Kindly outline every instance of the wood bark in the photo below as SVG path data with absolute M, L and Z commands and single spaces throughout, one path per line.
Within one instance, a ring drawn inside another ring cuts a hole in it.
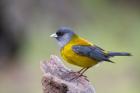
M 95 89 L 94 88 L 89 81 L 85 76 L 82 76 L 78 78 L 74 78 L 80 75 L 81 74 L 77 73 L 70 69 L 66 67 L 60 59 L 56 56 L 52 55 L 49 61 L 46 60 L 42 61 L 41 62 L 40 67 L 41 65 L 41 69 L 43 73 L 42 83 L 43 89 L 43 93 L 95 93 Z

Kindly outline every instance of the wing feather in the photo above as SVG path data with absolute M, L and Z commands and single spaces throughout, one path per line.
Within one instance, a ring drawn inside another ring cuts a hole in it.
M 104 51 L 104 50 L 96 46 L 88 46 L 80 45 L 76 45 L 72 47 L 73 51 L 78 54 L 80 55 L 89 57 L 98 61 L 106 61 L 113 62 L 109 60 L 109 58 Z

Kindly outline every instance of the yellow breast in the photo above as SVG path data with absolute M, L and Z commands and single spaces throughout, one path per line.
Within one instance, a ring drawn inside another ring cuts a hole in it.
M 64 59 L 65 60 L 70 63 L 81 67 L 86 67 L 84 68 L 89 67 L 90 67 L 98 63 L 97 62 L 97 61 L 88 57 L 79 55 L 75 53 L 72 49 L 72 46 L 77 45 L 93 45 L 91 43 L 85 40 L 78 37 L 74 37 L 76 38 L 72 38 L 74 39 L 72 40 L 61 49 L 61 55 Z

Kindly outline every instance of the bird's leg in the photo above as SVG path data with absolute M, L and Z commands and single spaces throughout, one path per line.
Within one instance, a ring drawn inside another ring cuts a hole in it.
M 88 70 L 89 68 L 90 67 L 83 69 L 81 73 L 80 72 L 81 76 L 82 76 L 84 72 Z
M 82 74 L 89 69 L 89 67 L 87 68 L 83 68 L 79 71 L 81 72 L 80 75 L 77 76 L 71 79 L 70 80 L 70 81 L 76 79 L 77 79 L 82 76 L 86 78 L 87 77 Z M 89 80 L 87 79 L 86 79 L 87 81 Z
M 68 74 L 72 74 L 77 75 L 77 73 L 79 77 L 79 75 L 82 76 L 87 77 L 83 75 L 80 73 L 84 71 L 85 72 L 84 70 L 88 68 L 83 68 L 81 69 L 79 71 L 75 72 L 71 72 Z
M 81 69 L 76 73 L 80 73 L 86 68 L 81 68 L 83 69 Z
M 69 74 L 75 74 L 73 75 L 78 74 L 79 74 L 85 69 L 87 68 L 83 68 L 78 71 L 76 72 L 69 72 Z

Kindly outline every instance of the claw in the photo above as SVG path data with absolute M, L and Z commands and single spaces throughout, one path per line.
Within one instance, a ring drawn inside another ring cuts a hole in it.
M 90 81 L 86 78 L 88 77 L 82 74 L 80 74 L 76 76 L 69 80 L 70 81 L 77 79 L 81 77 L 83 77 L 85 80 Z

